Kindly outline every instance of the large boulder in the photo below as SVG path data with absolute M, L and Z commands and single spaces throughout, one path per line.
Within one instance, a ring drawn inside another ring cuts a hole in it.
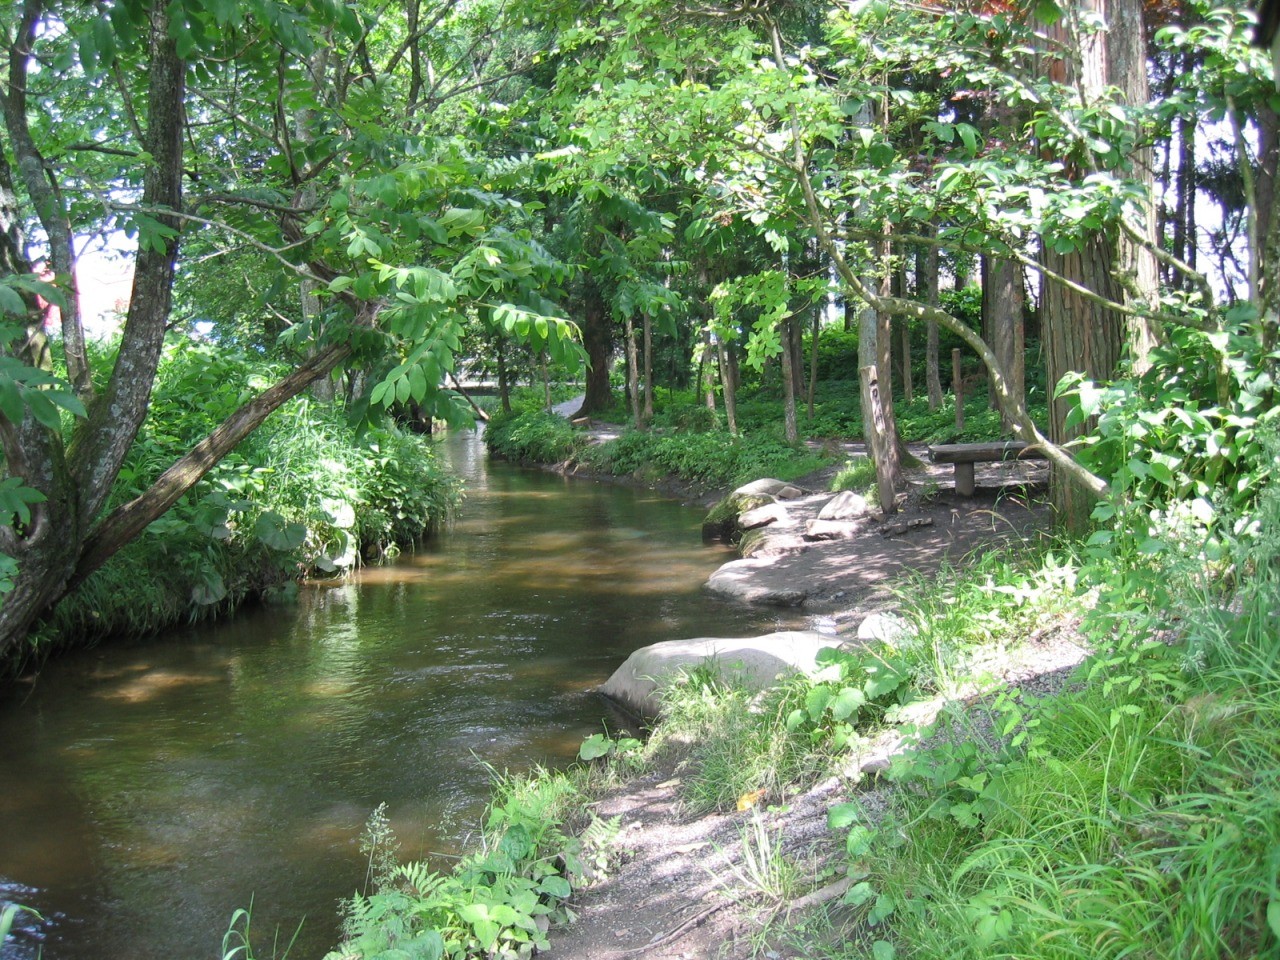
M 818 520 L 829 521 L 851 521 L 871 516 L 877 512 L 868 502 L 864 496 L 851 491 L 842 491 L 825 504 L 818 515 Z
M 739 487 L 712 507 L 703 522 L 702 531 L 704 539 L 735 540 L 744 528 L 739 525 L 740 516 L 776 503 L 780 500 L 795 499 L 805 495 L 805 491 L 788 483 L 774 479 L 764 478 Z M 780 515 L 774 515 L 774 521 L 785 518 L 785 511 Z
M 773 685 L 779 677 L 798 672 L 816 676 L 820 672 L 815 660 L 820 650 L 840 645 L 840 640 L 832 636 L 809 631 L 785 631 L 752 638 L 704 638 L 657 643 L 635 651 L 599 689 L 600 693 L 615 701 L 632 713 L 644 717 L 657 717 L 660 712 L 660 690 L 678 676 L 708 662 L 714 664 L 726 678 L 742 683 L 756 691 Z
M 761 575 L 771 569 L 778 554 L 771 557 L 764 554 L 768 544 L 762 544 L 758 553 L 749 558 L 725 563 L 712 574 L 707 583 L 707 591 L 725 598 L 765 606 L 793 607 L 803 604 L 809 595 L 808 589 L 795 586 L 788 578 Z M 798 546 L 804 547 L 802 540 Z
M 786 482 L 770 478 L 763 478 L 744 485 L 736 489 L 731 496 L 764 496 L 782 500 L 799 498 L 805 495 L 804 490 Z

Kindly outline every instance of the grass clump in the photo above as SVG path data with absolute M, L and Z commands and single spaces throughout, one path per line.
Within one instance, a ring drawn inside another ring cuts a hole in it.
M 864 456 L 858 456 L 849 459 L 833 478 L 830 487 L 830 492 L 850 491 L 864 493 L 870 489 L 876 482 L 877 478 L 875 465 L 871 458 Z
M 681 798 L 693 815 L 734 808 L 746 798 L 757 796 L 779 796 L 784 788 L 820 768 L 823 762 L 805 731 L 787 728 L 787 718 L 795 706 L 800 687 L 790 685 L 760 694 L 722 675 L 713 664 L 684 675 L 666 688 L 663 697 L 663 719 L 647 746 L 647 762 L 669 762 L 678 758 L 689 771 L 682 777 Z

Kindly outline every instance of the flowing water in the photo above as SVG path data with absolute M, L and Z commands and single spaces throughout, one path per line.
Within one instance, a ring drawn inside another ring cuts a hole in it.
M 475 833 L 488 791 L 488 767 L 516 770 L 571 759 L 583 737 L 600 729 L 607 709 L 592 692 L 634 648 L 669 638 L 746 635 L 778 626 L 771 614 L 714 600 L 700 588 L 725 551 L 699 542 L 700 512 L 640 491 L 486 463 L 479 440 L 468 434 L 449 438 L 444 453 L 467 482 L 468 495 L 455 525 L 393 565 L 365 568 L 351 583 L 303 589 L 296 604 L 250 610 L 225 623 L 176 630 L 144 642 L 114 645 L 62 657 L 33 682 L 0 689 L 0 898 L 37 907 L 45 921 L 25 923 L 0 954 L 6 960 L 178 960 L 220 956 L 220 940 L 234 909 L 252 904 L 256 937 L 289 939 L 301 918 L 307 918 L 291 958 L 318 958 L 337 938 L 336 901 L 363 886 L 365 871 L 356 840 L 369 813 L 384 800 L 406 858 L 458 852 Z

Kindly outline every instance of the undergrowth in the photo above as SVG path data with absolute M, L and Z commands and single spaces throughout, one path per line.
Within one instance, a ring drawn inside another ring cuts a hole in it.
M 812 942 L 810 955 L 853 958 L 875 946 L 883 957 L 1208 958 L 1280 955 L 1280 648 L 1279 497 L 1269 489 L 1244 525 L 1224 514 L 1192 536 L 1184 524 L 1162 528 L 1116 516 L 1110 536 L 1098 538 L 1082 577 L 1097 596 L 1084 624 L 1097 649 L 1064 693 L 1047 699 L 1009 691 L 989 700 L 986 720 L 950 715 L 914 749 L 895 761 L 888 776 L 897 785 L 889 814 L 878 821 L 851 804 L 832 813 L 833 826 L 847 837 L 850 917 L 840 932 Z M 938 643 L 982 619 L 960 603 L 950 615 L 937 607 L 924 619 Z
M 358 430 L 339 405 L 319 403 L 302 396 L 278 410 L 172 508 L 57 606 L 25 655 L 37 657 L 64 643 L 93 641 L 110 635 L 142 635 L 176 623 L 221 615 L 248 598 L 288 586 L 300 576 L 335 574 L 365 559 L 393 555 L 450 516 L 459 496 L 456 481 L 438 465 L 428 439 L 383 424 Z M 165 351 L 150 414 L 127 457 L 112 493 L 109 509 L 137 497 L 170 464 L 234 410 L 247 395 L 271 382 L 275 373 L 267 362 L 183 341 Z
M 371 864 L 366 889 L 345 903 L 342 946 L 328 955 L 329 960 L 385 960 L 483 957 L 515 960 L 549 948 L 547 937 L 551 924 L 574 918 L 569 900 L 574 889 L 607 866 L 606 854 L 619 825 L 582 814 L 588 769 L 581 767 L 559 774 L 540 769 L 521 777 L 496 776 L 494 795 L 485 819 L 479 848 L 442 874 L 425 862 L 400 863 L 395 856 L 397 846 L 380 807 L 370 819 L 360 846 Z

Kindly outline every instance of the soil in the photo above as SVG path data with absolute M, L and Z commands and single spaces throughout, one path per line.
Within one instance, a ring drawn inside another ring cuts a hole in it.
M 610 872 L 583 891 L 576 902 L 578 922 L 551 934 L 551 955 L 566 960 L 623 960 L 629 958 L 698 960 L 801 957 L 784 932 L 808 910 L 837 905 L 844 889 L 839 879 L 839 841 L 827 829 L 827 808 L 836 803 L 858 800 L 871 821 L 892 802 L 891 785 L 875 776 L 903 744 L 892 732 L 854 752 L 844 771 L 791 796 L 766 798 L 767 809 L 690 817 L 678 799 L 682 768 L 678 760 L 616 788 L 594 804 L 594 812 L 603 819 L 619 818 L 618 857 Z M 1046 473 L 1042 464 L 1022 461 L 978 466 L 976 497 L 956 497 L 950 468 L 924 464 L 910 473 L 909 493 L 900 497 L 898 514 L 864 523 L 848 540 L 806 543 L 796 533 L 831 495 L 822 495 L 837 467 L 792 482 L 814 494 L 786 504 L 797 520 L 792 529 L 772 531 L 732 573 L 766 589 L 799 592 L 815 626 L 853 639 L 857 625 L 871 612 L 893 607 L 892 584 L 910 574 L 925 575 L 1002 540 L 1031 538 L 1048 530 L 1050 517 L 1040 500 Z M 989 675 L 1037 695 L 1059 690 L 1086 653 L 1072 623 L 1050 625 L 1011 650 L 992 650 L 984 665 Z M 769 903 L 747 888 L 743 835 L 756 827 L 752 817 L 760 819 L 789 862 L 797 865 L 809 891 L 785 903 Z M 970 735 L 990 737 L 982 709 L 982 691 L 969 690 L 956 705 L 938 701 L 912 706 L 922 721 L 944 709 L 964 709 L 972 720 Z M 706 505 L 719 495 L 667 489 Z M 860 445 L 846 445 L 845 453 L 861 453 Z M 912 448 L 923 461 L 926 450 Z

